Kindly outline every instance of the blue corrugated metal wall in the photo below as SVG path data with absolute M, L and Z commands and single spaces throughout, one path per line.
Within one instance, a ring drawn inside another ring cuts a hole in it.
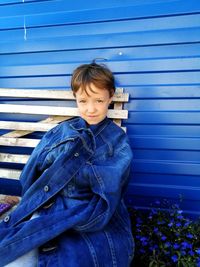
M 154 198 L 165 197 L 175 199 L 182 195 L 185 209 L 192 214 L 200 214 L 200 74 L 200 2 L 192 0 L 160 0 L 92 1 L 34 0 L 2 0 L 0 4 L 0 87 L 9 88 L 45 88 L 64 89 L 69 88 L 70 75 L 73 69 L 80 64 L 88 62 L 95 58 L 106 58 L 109 67 L 114 71 L 117 81 L 117 86 L 124 87 L 130 94 L 130 101 L 127 105 L 129 112 L 129 120 L 123 123 L 127 126 L 134 154 L 134 158 L 127 200 L 130 204 L 145 208 Z

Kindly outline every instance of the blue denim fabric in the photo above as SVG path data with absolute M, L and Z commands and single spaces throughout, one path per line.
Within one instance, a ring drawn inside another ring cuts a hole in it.
M 39 248 L 38 261 L 38 266 L 58 266 L 81 267 L 83 262 L 88 267 L 106 266 L 111 267 L 128 267 L 134 251 L 134 242 L 132 237 L 129 216 L 123 201 L 123 197 L 128 181 L 132 152 L 126 135 L 124 131 L 107 118 L 97 125 L 88 127 L 83 119 L 77 118 L 62 123 L 44 135 L 40 143 L 34 150 L 21 175 L 20 179 L 23 189 L 22 199 L 17 209 L 0 224 L 0 267 L 5 265 L 35 248 Z M 39 212 L 39 217 L 29 220 L 35 211 Z
M 37 249 L 36 249 L 29 251 L 29 252 L 24 255 L 23 255 L 7 265 L 3 266 L 6 267 L 37 267 L 38 265 L 38 253 Z

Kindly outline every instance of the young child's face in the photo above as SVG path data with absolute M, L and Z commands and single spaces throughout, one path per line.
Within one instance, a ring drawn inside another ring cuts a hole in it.
M 76 100 L 80 115 L 89 125 L 93 125 L 98 123 L 102 121 L 107 115 L 108 107 L 112 100 L 112 96 L 111 98 L 108 90 L 106 90 L 97 88 L 94 84 L 90 84 L 90 88 L 85 88 L 87 89 L 87 93 L 80 88 L 76 93 Z

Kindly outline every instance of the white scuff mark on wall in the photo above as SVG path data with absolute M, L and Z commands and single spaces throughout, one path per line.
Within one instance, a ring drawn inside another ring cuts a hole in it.
M 24 18 L 24 38 L 25 42 L 27 39 L 27 35 L 26 22 L 25 15 Z

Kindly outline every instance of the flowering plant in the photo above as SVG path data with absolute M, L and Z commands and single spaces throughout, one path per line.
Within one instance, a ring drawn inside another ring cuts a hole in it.
M 134 266 L 146 267 L 163 267 L 167 266 L 174 267 L 172 266 L 185 267 L 200 267 L 200 225 L 197 221 L 193 221 L 183 216 L 183 213 L 178 204 L 173 204 L 166 200 L 161 201 L 163 202 L 157 201 L 153 204 L 151 209 L 146 212 L 140 210 L 134 209 L 130 211 L 133 228 L 133 233 L 135 240 L 136 249 L 135 253 Z

